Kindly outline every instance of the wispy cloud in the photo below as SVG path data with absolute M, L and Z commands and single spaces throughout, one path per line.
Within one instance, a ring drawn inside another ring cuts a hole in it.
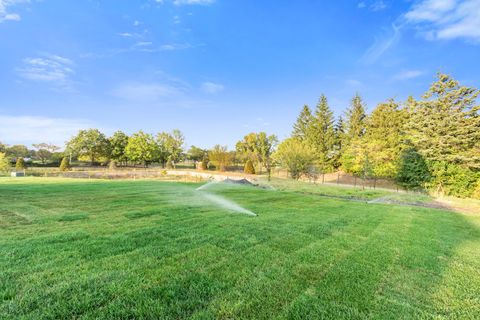
M 416 4 L 405 14 L 405 18 L 408 23 L 418 26 L 420 33 L 424 35 L 427 39 L 435 40 L 440 39 L 447 40 L 460 38 L 475 42 L 480 43 L 480 0 L 466 0 L 462 1 L 456 0 L 422 0 Z
M 378 1 L 374 1 L 371 6 L 370 5 L 371 10 L 376 11 L 381 11 L 387 8 L 387 6 L 384 1 L 380 0 L 376 0 Z
M 14 116 L 0 115 L 0 136 L 10 143 L 14 144 L 19 143 L 28 145 L 33 143 L 46 142 L 53 143 L 63 147 L 65 141 L 75 134 L 78 130 L 96 126 L 89 121 L 78 119 L 55 118 L 31 116 Z
M 420 70 L 404 70 L 400 72 L 393 77 L 396 80 L 407 80 L 419 77 L 425 74 L 426 73 Z
M 394 45 L 398 42 L 401 36 L 401 31 L 402 25 L 397 25 L 394 23 L 389 30 L 386 30 L 385 34 L 375 38 L 373 45 L 369 48 L 367 50 L 361 59 L 361 61 L 367 64 L 371 64 L 375 62 L 387 51 Z
M 10 9 L 13 6 L 17 4 L 28 2 L 28 0 L 0 0 L 0 23 L 4 21 L 19 21 L 21 20 L 21 16 L 17 13 L 11 12 Z
M 375 1 L 367 3 L 366 1 L 361 1 L 357 4 L 357 8 L 362 9 L 367 8 L 372 11 L 381 11 L 387 8 L 387 4 L 382 0 L 375 0 Z
M 181 87 L 169 84 L 159 83 L 130 83 L 128 84 L 123 84 L 116 88 L 111 92 L 113 96 L 130 101 L 151 102 L 170 99 L 170 98 L 177 97 L 183 94 L 183 91 Z
M 23 66 L 17 69 L 18 74 L 23 78 L 29 80 L 36 81 L 49 82 L 58 85 L 64 86 L 68 84 L 70 79 L 70 76 L 74 74 L 74 62 L 67 58 L 56 55 L 49 54 L 42 57 L 30 58 L 25 58 L 23 61 Z
M 178 6 L 179 5 L 209 5 L 214 3 L 216 1 L 214 0 L 174 0 L 173 3 Z
M 210 94 L 214 94 L 222 92 L 225 89 L 223 85 L 221 84 L 210 82 L 203 82 L 201 86 L 201 90 L 206 93 Z

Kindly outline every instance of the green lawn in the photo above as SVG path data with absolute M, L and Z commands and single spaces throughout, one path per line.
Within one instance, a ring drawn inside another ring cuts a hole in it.
M 0 319 L 138 319 L 142 318 L 169 319 L 319 319 L 404 319 L 421 318 L 480 319 L 480 215 L 466 215 L 426 208 L 356 202 L 287 190 L 277 191 L 248 187 L 214 187 L 208 191 L 234 201 L 257 213 L 257 217 L 234 213 L 215 206 L 195 190 L 198 184 L 150 181 L 113 181 L 28 178 L 24 179 L 1 178 L 0 183 Z

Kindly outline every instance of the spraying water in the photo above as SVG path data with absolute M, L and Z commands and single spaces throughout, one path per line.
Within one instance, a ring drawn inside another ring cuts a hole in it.
M 206 199 L 214 203 L 219 206 L 228 210 L 252 216 L 256 216 L 258 215 L 249 210 L 244 208 L 237 204 L 220 196 L 209 193 L 202 192 L 201 195 Z M 217 183 L 217 182 L 212 181 L 207 183 L 196 189 L 196 191 L 200 191 L 204 190 Z
M 214 181 L 211 181 L 197 188 L 196 191 L 199 191 L 204 190 L 208 188 L 214 184 L 218 183 Z

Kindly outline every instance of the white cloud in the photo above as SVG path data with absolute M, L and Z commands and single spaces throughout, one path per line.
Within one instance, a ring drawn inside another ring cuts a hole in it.
M 125 84 L 118 87 L 111 91 L 111 94 L 119 98 L 132 101 L 136 101 L 149 102 L 158 101 L 163 99 L 168 100 L 168 99 L 182 95 L 182 88 L 173 85 L 160 83 L 135 83 L 131 84 Z
M 412 7 L 410 11 L 405 14 L 405 18 L 408 23 L 418 26 L 421 32 L 427 39 L 434 40 L 442 39 L 446 40 L 459 38 L 480 43 L 480 0 L 423 0 Z
M 421 76 L 424 75 L 424 72 L 420 70 L 406 70 L 402 71 L 393 77 L 395 78 L 393 79 L 400 80 L 406 80 L 416 78 Z
M 216 1 L 214 0 L 175 0 L 172 2 L 176 5 L 207 5 L 212 4 Z
M 357 8 L 362 9 L 367 8 L 367 7 L 372 11 L 381 11 L 387 8 L 387 7 L 386 3 L 382 0 L 376 0 L 367 5 L 367 1 L 361 1 L 357 4 Z
M 18 69 L 17 70 L 18 74 L 25 79 L 35 81 L 51 82 L 60 85 L 66 85 L 69 81 L 70 76 L 75 73 L 73 69 L 74 63 L 72 60 L 56 55 L 45 55 L 44 57 L 26 58 L 23 60 L 24 66 Z
M 398 42 L 401 36 L 401 32 L 402 25 L 398 26 L 392 23 L 392 28 L 387 34 L 375 39 L 373 45 L 369 48 L 367 50 L 361 60 L 365 63 L 370 64 L 375 62 L 387 51 L 394 45 Z
M 387 8 L 387 5 L 381 0 L 377 0 L 370 6 L 371 10 L 376 11 L 381 11 Z
M 90 121 L 77 119 L 54 118 L 31 116 L 12 116 L 0 115 L 0 136 L 4 141 L 10 144 L 28 144 L 43 142 L 48 142 L 63 146 L 65 141 L 75 134 L 78 130 L 92 127 L 96 127 Z
M 21 20 L 21 16 L 19 14 L 10 12 L 9 7 L 11 7 L 17 4 L 28 2 L 28 0 L 0 0 L 0 23 L 4 21 L 9 21 L 7 20 L 14 21 L 19 21 Z
M 206 93 L 210 94 L 214 94 L 222 92 L 224 90 L 224 86 L 221 84 L 219 84 L 211 82 L 203 82 L 201 86 L 201 90 Z

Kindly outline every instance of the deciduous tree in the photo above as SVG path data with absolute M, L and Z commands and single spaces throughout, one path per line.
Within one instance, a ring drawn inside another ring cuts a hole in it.
M 92 165 L 99 157 L 109 157 L 110 148 L 109 143 L 107 139 L 104 134 L 97 129 L 89 129 L 87 130 L 80 130 L 77 135 L 71 138 L 67 144 L 66 151 L 67 154 L 71 154 L 78 157 L 83 156 L 88 157 Z
M 129 137 L 127 145 L 125 148 L 125 154 L 129 160 L 135 163 L 140 163 L 146 166 L 150 163 L 158 159 L 158 146 L 155 140 L 151 134 L 145 133 L 141 130 L 134 134 Z
M 128 137 L 124 132 L 120 131 L 116 131 L 109 139 L 110 151 L 110 155 L 111 159 L 121 163 L 125 163 L 127 161 L 127 157 L 125 151 L 126 147 L 128 143 Z
M 303 175 L 307 175 L 309 172 L 309 168 L 313 165 L 315 158 L 315 150 L 307 143 L 298 139 L 294 138 L 289 138 L 280 143 L 279 147 L 274 154 L 274 159 L 284 168 L 288 169 L 289 173 L 292 178 L 297 180 Z
M 208 154 L 210 162 L 220 171 L 225 171 L 227 167 L 231 162 L 231 155 L 228 151 L 228 150 L 227 146 L 215 145 L 209 152 Z

